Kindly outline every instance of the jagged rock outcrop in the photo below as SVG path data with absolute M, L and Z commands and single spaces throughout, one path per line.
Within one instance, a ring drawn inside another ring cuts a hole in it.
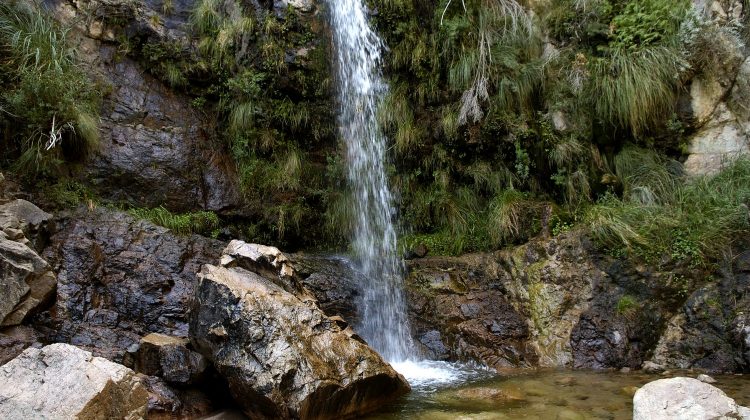
M 740 406 L 731 398 L 718 388 L 693 378 L 678 377 L 669 379 L 662 379 L 647 383 L 636 392 L 633 399 L 633 420 L 656 420 L 689 419 L 701 420 L 716 419 L 736 419 L 745 420 L 750 419 L 750 409 Z
M 0 228 L 10 239 L 21 241 L 37 251 L 41 251 L 45 246 L 50 234 L 54 231 L 54 224 L 52 220 L 53 216 L 42 210 L 34 204 L 22 199 L 14 199 L 0 206 Z M 22 233 L 23 237 L 21 237 L 18 231 Z
M 11 419 L 47 418 L 54 419 L 72 418 L 87 419 L 117 418 L 137 420 L 146 416 L 148 394 L 133 371 L 70 345 L 57 343 L 40 349 L 30 348 L 14 359 L 0 368 L 0 418 Z
M 213 362 L 215 367 L 227 380 L 234 398 L 251 418 L 323 418 L 352 416 L 372 410 L 408 391 L 409 384 L 349 329 L 342 329 L 337 320 L 327 317 L 306 292 L 296 293 L 300 285 L 294 269 L 277 249 L 233 241 L 222 258 L 226 266 L 205 265 L 199 276 L 199 282 L 190 314 L 190 333 L 192 345 Z M 246 268 L 253 268 L 263 275 L 250 271 Z
M 48 341 L 70 343 L 91 351 L 96 355 L 120 362 L 127 349 L 140 341 L 142 336 L 154 332 L 180 337 L 187 337 L 187 310 L 196 282 L 195 275 L 203 264 L 218 260 L 224 243 L 196 235 L 181 236 L 145 221 L 138 221 L 125 213 L 102 208 L 92 210 L 83 207 L 60 218 L 58 231 L 51 239 L 51 244 L 43 254 L 58 274 L 58 290 L 54 311 L 42 314 L 36 324 L 46 332 Z
M 297 254 L 290 256 L 306 288 L 316 297 L 319 306 L 328 316 L 340 316 L 352 325 L 357 325 L 359 319 L 355 303 L 359 301 L 359 284 L 366 280 L 362 274 L 356 270 L 352 264 L 344 258 L 330 256 Z

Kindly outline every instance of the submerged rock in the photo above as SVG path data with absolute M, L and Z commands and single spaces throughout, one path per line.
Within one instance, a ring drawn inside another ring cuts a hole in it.
M 14 359 L 0 368 L 0 418 L 13 419 L 49 418 L 62 419 L 66 418 L 99 419 L 107 418 L 134 419 L 144 418 L 146 414 L 148 394 L 132 370 L 98 357 L 93 357 L 91 353 L 66 344 L 57 343 L 40 349 L 30 348 Z
M 233 396 L 251 418 L 326 418 L 351 416 L 377 409 L 383 404 L 408 391 L 409 387 L 404 378 L 397 373 L 373 350 L 356 338 L 350 329 L 342 329 L 338 323 L 324 314 L 307 294 L 298 295 L 284 289 L 293 278 L 283 266 L 266 278 L 245 268 L 256 263 L 247 261 L 236 252 L 241 242 L 226 248 L 232 258 L 222 258 L 230 267 L 206 265 L 199 275 L 199 283 L 190 314 L 190 337 L 195 347 L 208 358 L 227 380 Z M 264 255 L 278 255 L 275 249 L 264 248 Z M 268 270 L 259 270 L 268 275 Z
M 714 378 L 708 375 L 704 374 L 701 374 L 696 377 L 697 381 L 698 380 L 705 383 L 712 384 L 717 382 Z
M 640 388 L 635 394 L 633 401 L 633 420 L 704 419 L 750 419 L 750 410 L 740 406 L 719 389 L 696 379 L 683 377 L 664 379 L 651 382 Z

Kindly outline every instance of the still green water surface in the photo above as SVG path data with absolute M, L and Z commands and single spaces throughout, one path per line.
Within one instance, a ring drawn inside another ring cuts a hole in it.
M 477 420 L 512 419 L 627 419 L 632 418 L 632 396 L 636 388 L 653 380 L 678 376 L 696 377 L 700 372 L 674 371 L 666 375 L 653 375 L 637 372 L 631 373 L 554 370 L 527 371 L 509 371 L 501 375 L 464 384 L 437 389 L 433 388 L 417 388 L 398 402 L 367 418 L 373 420 L 418 419 L 430 420 L 467 419 Z M 714 384 L 741 405 L 750 406 L 750 375 L 711 375 L 718 381 Z

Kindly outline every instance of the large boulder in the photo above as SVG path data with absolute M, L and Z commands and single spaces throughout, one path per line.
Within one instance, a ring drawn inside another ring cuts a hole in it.
M 633 399 L 633 420 L 664 420 L 683 419 L 687 420 L 730 419 L 750 419 L 750 410 L 739 405 L 718 388 L 693 378 L 678 377 L 676 378 L 656 380 L 645 385 L 636 392 Z
M 48 341 L 70 343 L 120 363 L 127 349 L 140 341 L 141 337 L 153 332 L 179 337 L 187 337 L 187 308 L 192 297 L 197 273 L 202 265 L 217 260 L 225 243 L 196 235 L 187 236 L 175 234 L 168 229 L 132 217 L 126 213 L 103 208 L 91 210 L 81 207 L 73 213 L 61 216 L 58 231 L 50 240 L 51 244 L 43 254 L 58 274 L 57 298 L 54 309 L 38 320 L 46 327 Z
M 145 418 L 148 394 L 132 370 L 98 357 L 93 357 L 91 353 L 66 344 L 57 343 L 40 349 L 30 348 L 0 368 L 0 418 L 15 419 L 47 418 L 52 419 L 76 418 L 83 419 L 102 419 L 106 418 L 135 419 Z
M 297 280 L 292 268 L 275 248 L 233 243 L 222 260 L 231 266 L 205 265 L 199 276 L 199 283 L 190 314 L 190 335 L 193 346 L 207 357 L 227 380 L 233 396 L 251 418 L 327 418 L 352 416 L 375 409 L 409 390 L 408 383 L 340 321 L 326 316 L 307 293 L 295 294 Z M 269 279 L 247 269 L 259 261 L 266 261 L 265 268 L 261 270 Z M 249 255 L 247 261 L 241 254 Z

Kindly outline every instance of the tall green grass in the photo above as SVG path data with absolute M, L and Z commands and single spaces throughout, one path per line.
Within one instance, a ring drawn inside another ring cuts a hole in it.
M 748 208 L 750 201 L 750 160 L 741 158 L 716 175 L 690 179 L 683 178 L 679 171 L 676 162 L 661 159 L 648 152 L 631 150 L 617 160 L 617 172 L 623 184 L 624 192 L 622 199 L 609 193 L 587 211 L 586 220 L 595 239 L 612 250 L 627 252 L 651 262 L 659 262 L 663 260 L 687 260 L 696 265 L 705 265 L 714 262 L 726 252 L 734 240 L 746 233 L 750 227 Z
M 0 4 L 0 65 L 2 86 L 0 90 L 0 121 L 6 120 L 9 128 L 5 135 L 21 156 L 16 162 L 17 168 L 29 174 L 51 172 L 62 159 L 82 156 L 96 146 L 99 138 L 98 127 L 99 96 L 94 85 L 80 69 L 75 50 L 68 40 L 67 31 L 54 22 L 40 4 L 13 1 Z
M 157 225 L 165 227 L 178 234 L 185 235 L 194 233 L 207 235 L 220 226 L 220 221 L 218 217 L 215 213 L 207 211 L 201 211 L 186 213 L 173 213 L 161 206 L 154 208 L 132 208 L 127 211 L 135 218 L 148 220 Z
M 656 46 L 636 51 L 626 50 L 613 50 L 609 56 L 593 59 L 589 65 L 590 76 L 586 98 L 590 98 L 595 115 L 603 122 L 630 130 L 636 135 L 641 134 L 665 121 L 672 110 L 678 93 L 679 79 L 680 72 L 687 67 L 687 63 L 679 49 L 671 46 Z

